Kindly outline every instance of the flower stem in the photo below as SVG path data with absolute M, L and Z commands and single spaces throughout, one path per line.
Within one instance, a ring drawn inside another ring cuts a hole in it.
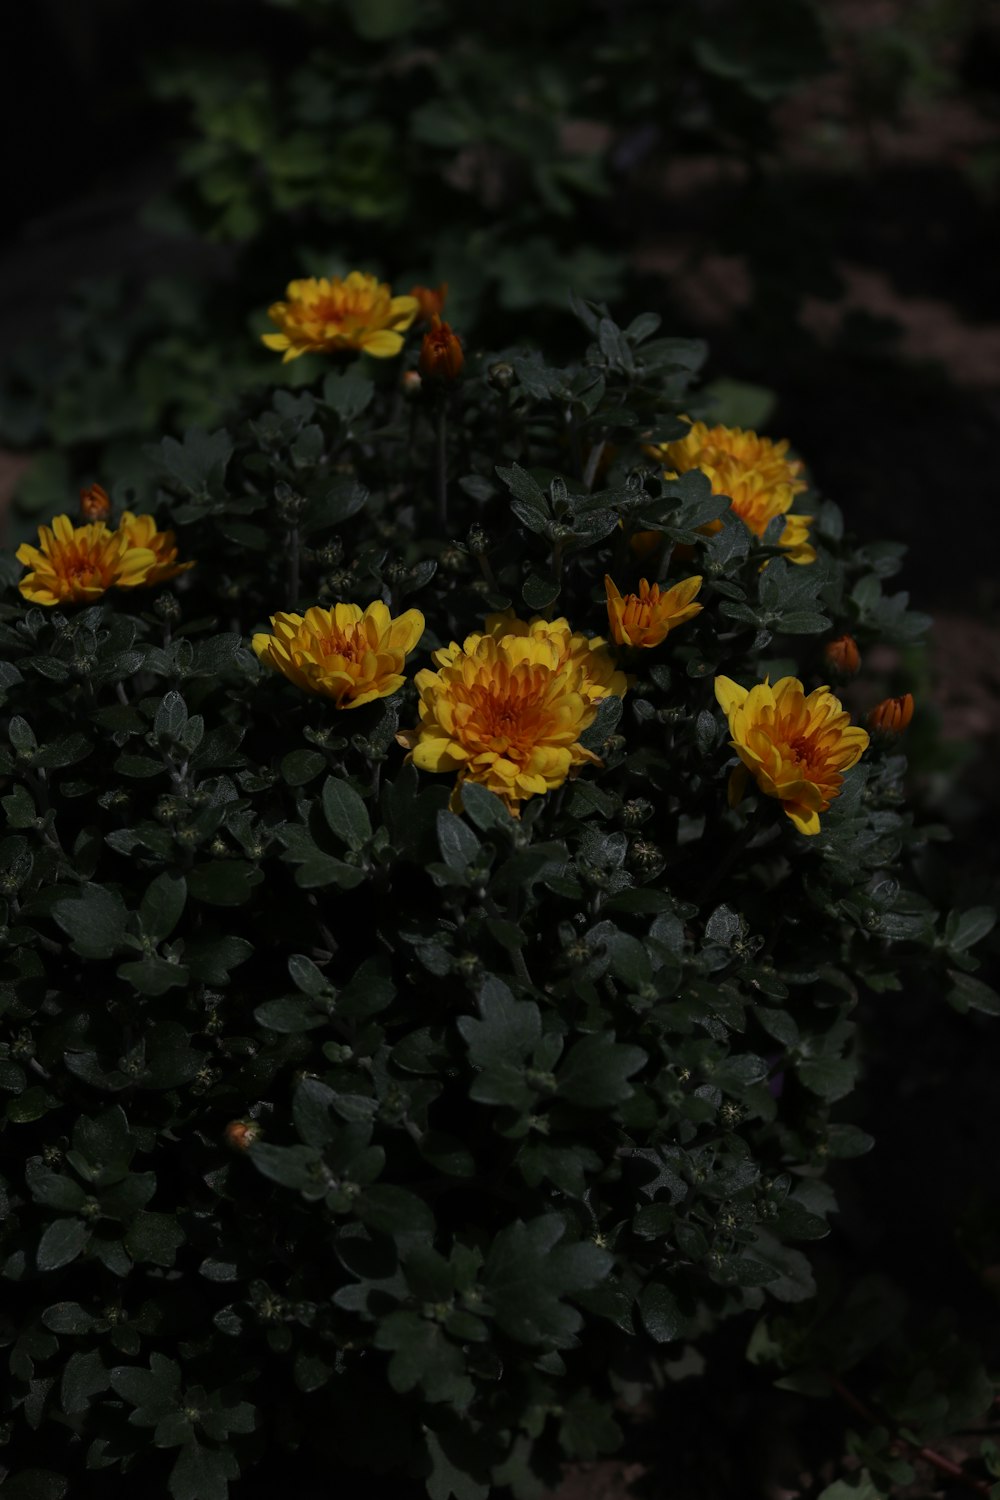
M 606 442 L 603 438 L 590 451 L 582 478 L 582 482 L 589 493 L 592 489 L 598 469 L 605 450 Z
M 448 519 L 447 506 L 447 404 L 443 395 L 439 401 L 436 424 L 435 467 L 435 487 L 439 522 L 443 533 L 447 530 Z
M 287 544 L 287 579 L 286 584 L 288 609 L 294 610 L 299 598 L 300 586 L 300 535 L 298 526 L 294 526 L 289 529 Z
M 897 1432 L 893 1435 L 892 1447 L 917 1456 L 941 1474 L 946 1475 L 956 1483 L 978 1494 L 989 1495 L 991 1488 L 989 1482 L 976 1479 L 967 1473 L 963 1468 L 935 1450 L 905 1438 Z M 830 1377 L 831 1387 L 849 1409 L 872 1427 L 889 1426 L 891 1430 L 893 1424 L 868 1407 L 837 1377 Z

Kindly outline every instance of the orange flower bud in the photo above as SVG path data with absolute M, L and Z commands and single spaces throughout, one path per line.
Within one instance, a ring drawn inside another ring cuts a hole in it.
M 96 483 L 80 491 L 80 513 L 85 522 L 91 523 L 108 520 L 111 513 L 111 502 L 107 493 L 100 484 Z
M 249 1147 L 261 1134 L 261 1126 L 254 1120 L 233 1120 L 226 1125 L 224 1134 L 228 1145 L 236 1150 L 246 1151 Z
M 435 289 L 420 285 L 412 287 L 410 295 L 417 301 L 419 308 L 417 318 L 417 323 L 430 323 L 435 315 L 440 317 L 443 312 L 448 290 L 448 282 L 443 282 Z
M 828 642 L 824 649 L 824 658 L 828 666 L 837 674 L 845 677 L 854 675 L 860 668 L 861 658 L 856 642 L 850 634 L 844 634 Z
M 406 370 L 402 377 L 401 384 L 403 395 L 409 399 L 414 399 L 419 395 L 422 387 L 422 376 L 415 370 Z
M 899 735 L 906 729 L 912 719 L 914 711 L 914 701 L 911 693 L 884 699 L 869 713 L 868 720 L 869 727 L 874 731 L 885 735 Z
M 424 378 L 448 382 L 456 380 L 464 366 L 464 356 L 460 339 L 452 332 L 450 325 L 434 314 L 431 329 L 424 335 L 419 360 L 419 371 Z

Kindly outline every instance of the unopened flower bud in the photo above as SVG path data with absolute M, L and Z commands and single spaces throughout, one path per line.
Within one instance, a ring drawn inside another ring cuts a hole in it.
M 80 512 L 84 521 L 88 523 L 107 521 L 111 514 L 111 503 L 110 498 L 104 488 L 96 483 L 80 491 Z
M 448 291 L 448 282 L 441 282 L 436 289 L 420 285 L 414 286 L 409 294 L 416 299 L 419 305 L 417 323 L 430 323 L 435 316 L 440 317 L 443 313 Z
M 900 735 L 911 722 L 914 711 L 914 701 L 911 693 L 905 695 L 883 699 L 868 715 L 868 726 L 873 732 L 888 736 Z
M 488 373 L 488 380 L 491 386 L 500 391 L 508 391 L 515 382 L 516 378 L 515 372 L 512 366 L 505 362 L 501 362 L 490 366 Z
M 480 524 L 474 523 L 469 530 L 467 540 L 468 549 L 475 556 L 482 556 L 489 551 L 490 541 L 488 534 Z
M 416 370 L 406 370 L 403 375 L 401 381 L 402 392 L 405 398 L 412 400 L 420 395 L 423 383 L 420 373 Z
M 425 379 L 448 383 L 455 381 L 461 373 L 464 363 L 464 355 L 460 339 L 453 332 L 449 324 L 434 314 L 431 323 L 431 329 L 424 335 L 419 360 L 419 372 Z
M 852 676 L 859 670 L 861 662 L 860 653 L 856 642 L 850 634 L 844 634 L 827 643 L 824 649 L 824 658 L 827 665 L 833 672 L 842 677 Z
M 173 595 L 169 593 L 162 593 L 154 602 L 153 609 L 157 616 L 166 623 L 173 623 L 180 619 L 182 613 L 181 606 Z
M 261 1127 L 258 1122 L 251 1120 L 233 1120 L 226 1125 L 224 1134 L 227 1144 L 235 1150 L 246 1151 L 259 1137 L 261 1133 Z

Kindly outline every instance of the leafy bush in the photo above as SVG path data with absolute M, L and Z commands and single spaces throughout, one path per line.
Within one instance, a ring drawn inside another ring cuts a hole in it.
M 288 1454 L 283 1474 L 348 1467 L 414 1480 L 436 1500 L 538 1495 L 566 1457 L 591 1458 L 618 1445 L 620 1405 L 723 1320 L 813 1297 L 810 1255 L 836 1205 L 824 1170 L 872 1145 L 840 1112 L 855 1083 L 857 992 L 931 985 L 960 1010 L 998 1011 L 969 951 L 993 921 L 984 909 L 940 915 L 921 890 L 919 863 L 930 837 L 906 810 L 899 736 L 882 736 L 818 801 L 809 788 L 843 748 L 846 767 L 867 738 L 815 696 L 786 734 L 802 778 L 739 781 L 721 697 L 751 766 L 763 742 L 739 718 L 740 689 L 780 679 L 826 682 L 831 638 L 913 643 L 927 623 L 887 588 L 902 549 L 854 539 L 781 446 L 726 432 L 698 447 L 700 345 L 660 336 L 652 314 L 620 329 L 602 307 L 578 301 L 586 352 L 564 367 L 518 347 L 436 363 L 410 334 L 402 362 L 343 355 L 309 388 L 251 393 L 225 428 L 165 439 L 153 453 L 156 513 L 177 539 L 128 514 L 109 532 L 99 489 L 86 495 L 87 532 L 59 522 L 43 554 L 25 552 L 2 605 L 3 789 L 4 1230 L 12 1497 L 76 1495 L 90 1470 L 101 1494 L 168 1493 L 176 1500 L 220 1500 L 270 1452 Z M 750 1354 L 792 1360 L 793 1338 L 763 1324 Z M 641 576 L 664 585 L 658 607 L 630 598 Z

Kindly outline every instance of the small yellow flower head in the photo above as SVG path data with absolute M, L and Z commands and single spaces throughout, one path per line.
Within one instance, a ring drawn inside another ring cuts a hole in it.
M 806 696 L 801 681 L 787 676 L 771 686 L 767 680 L 748 690 L 724 675 L 715 679 L 716 697 L 728 717 L 732 745 L 742 763 L 730 779 L 730 801 L 734 806 L 741 796 L 748 771 L 764 794 L 778 799 L 798 830 L 810 836 L 820 831 L 820 814 L 826 812 L 842 787 L 844 773 L 857 763 L 870 741 L 865 729 L 850 724 L 850 717 L 827 687 L 819 687 Z
M 175 535 L 172 531 L 160 532 L 152 515 L 137 515 L 125 510 L 120 518 L 119 532 L 125 540 L 128 554 L 137 549 L 152 554 L 152 562 L 141 576 L 134 574 L 119 580 L 119 586 L 156 586 L 195 566 L 194 561 L 179 563 Z
M 588 699 L 580 667 L 561 658 L 558 645 L 542 636 L 509 634 L 499 641 L 489 634 L 469 636 L 461 648 L 455 643 L 434 655 L 439 670 L 422 670 L 414 679 L 420 695 L 420 725 L 398 737 L 419 769 L 431 772 L 458 772 L 456 798 L 465 779 L 480 783 L 502 798 L 516 817 L 522 801 L 560 786 L 584 764 L 600 764 L 599 758 L 580 744 L 580 737 L 596 716 L 596 704 Z
M 75 527 L 66 515 L 54 517 L 51 526 L 39 526 L 39 547 L 24 543 L 17 549 L 16 558 L 30 570 L 20 581 L 19 589 L 23 597 L 36 604 L 48 606 L 81 602 L 92 603 L 113 586 L 128 587 L 143 583 L 157 560 L 152 552 L 141 547 L 130 547 L 123 533 L 109 531 L 102 521 Z
M 581 690 L 588 701 L 595 702 L 609 696 L 624 697 L 627 687 L 627 677 L 618 668 L 607 644 L 602 637 L 588 637 L 581 632 L 573 632 L 565 616 L 549 621 L 537 616 L 526 622 L 515 617 L 512 611 L 487 616 L 484 632 L 500 643 L 510 636 L 549 642 L 556 650 L 560 666 L 573 665 L 581 671 Z
M 802 462 L 787 458 L 788 440 L 775 442 L 752 431 L 722 426 L 710 427 L 697 420 L 683 438 L 648 450 L 663 462 L 669 478 L 696 468 L 707 474 L 714 494 L 730 498 L 732 509 L 755 535 L 762 538 L 770 522 L 778 515 L 787 517 L 779 542 L 790 562 L 802 564 L 814 562 L 817 555 L 808 538 L 812 517 L 790 513 L 795 496 L 808 488 L 801 478 Z M 706 531 L 719 531 L 721 522 L 708 524 Z
M 914 711 L 913 695 L 907 692 L 904 696 L 885 698 L 868 714 L 868 723 L 873 732 L 889 737 L 900 735 L 910 724 Z
M 657 584 L 650 585 L 646 579 L 640 579 L 639 593 L 622 596 L 610 576 L 606 574 L 605 583 L 610 631 L 617 645 L 648 648 L 660 645 L 671 631 L 701 612 L 703 606 L 694 602 L 703 581 L 701 576 L 691 577 L 662 592 Z
M 307 353 L 358 349 L 378 358 L 397 356 L 403 345 L 403 332 L 411 326 L 420 306 L 415 296 L 392 296 L 390 287 L 369 274 L 353 271 L 345 278 L 311 278 L 292 281 L 286 290 L 287 301 L 273 303 L 267 314 L 282 331 L 261 336 L 266 347 L 283 353 L 283 363 Z
M 259 659 L 304 690 L 330 698 L 338 708 L 351 709 L 396 692 L 405 681 L 402 671 L 406 656 L 413 651 L 424 630 L 424 616 L 414 608 L 393 619 L 384 603 L 376 600 L 363 611 L 355 604 L 337 603 L 331 611 L 315 606 L 302 615 L 281 612 L 270 618 L 274 634 L 264 632 L 253 635 L 252 646 Z

